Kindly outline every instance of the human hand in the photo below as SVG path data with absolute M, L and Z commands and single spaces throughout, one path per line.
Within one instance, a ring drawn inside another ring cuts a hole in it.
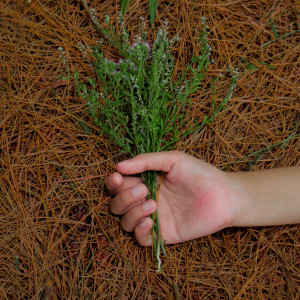
M 175 244 L 210 234 L 232 225 L 235 212 L 235 201 L 230 188 L 230 183 L 225 172 L 219 170 L 213 166 L 189 155 L 176 151 L 153 153 L 139 155 L 132 159 L 117 164 L 117 172 L 110 175 L 106 181 L 106 185 L 111 194 L 115 196 L 111 202 L 111 210 L 114 214 L 122 215 L 121 224 L 123 230 L 130 232 L 134 231 L 136 238 L 140 245 L 148 246 L 152 244 L 151 228 L 153 222 L 149 215 L 156 211 L 157 206 L 155 200 L 146 200 L 147 189 L 140 178 L 123 176 L 137 174 L 149 170 L 163 171 L 159 193 L 158 210 L 162 240 L 169 244 Z

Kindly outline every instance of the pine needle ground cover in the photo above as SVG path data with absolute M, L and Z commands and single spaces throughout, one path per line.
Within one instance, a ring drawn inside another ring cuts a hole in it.
M 113 142 L 100 133 L 87 111 L 84 100 L 77 95 L 74 81 L 58 76 L 65 73 L 67 63 L 69 71 L 79 70 L 84 79 L 91 77 L 91 68 L 84 60 L 80 42 L 86 47 L 95 46 L 100 37 L 80 1 L 15 1 L 3 0 L 0 5 L 0 254 L 1 261 L 0 280 L 0 297 L 4 299 L 49 298 L 112 299 L 193 299 L 214 298 L 233 299 L 299 299 L 300 272 L 299 225 L 253 228 L 230 228 L 207 237 L 166 248 L 168 259 L 163 259 L 162 274 L 157 274 L 152 249 L 139 247 L 131 234 L 121 232 L 118 218 L 109 212 L 110 197 L 104 187 L 104 178 L 115 170 L 116 163 L 127 158 Z M 205 116 L 213 116 L 206 125 L 180 141 L 176 148 L 207 161 L 228 172 L 265 169 L 299 164 L 299 13 L 294 1 L 241 1 L 175 2 L 171 5 L 164 2 L 158 4 L 154 26 L 159 29 L 168 18 L 170 36 L 180 35 L 181 40 L 171 48 L 175 73 L 184 70 L 194 54 L 199 54 L 201 50 L 198 40 L 203 28 L 201 18 L 205 17 L 209 30 L 208 40 L 212 49 L 210 65 L 201 89 L 196 90 L 190 98 L 192 104 L 186 113 L 195 124 L 202 124 Z M 132 36 L 139 32 L 139 17 L 145 17 L 149 40 L 154 41 L 156 30 L 151 28 L 148 18 L 148 1 L 131 1 L 123 20 Z M 87 1 L 105 27 L 105 14 L 118 26 L 119 4 L 112 1 Z M 231 84 L 231 79 L 226 69 L 238 66 L 239 72 L 236 90 L 223 108 L 212 115 L 213 108 L 219 107 Z M 106 43 L 105 56 L 115 60 L 119 58 L 115 48 Z

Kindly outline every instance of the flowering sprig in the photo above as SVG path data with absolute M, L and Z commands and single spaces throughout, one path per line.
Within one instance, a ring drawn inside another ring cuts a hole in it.
M 119 146 L 122 152 L 135 156 L 144 153 L 172 150 L 178 140 L 190 133 L 192 128 L 181 129 L 185 127 L 185 111 L 190 102 L 187 98 L 200 87 L 210 61 L 210 47 L 207 40 L 208 28 L 204 22 L 204 29 L 199 39 L 201 45 L 201 55 L 192 58 L 185 70 L 176 81 L 170 81 L 174 68 L 174 62 L 169 48 L 180 38 L 178 37 L 168 40 L 167 23 L 157 32 L 152 48 L 146 38 L 145 25 L 142 26 L 142 34 L 134 37 L 134 44 L 129 44 L 129 36 L 124 26 L 122 16 L 120 15 L 119 22 L 121 29 L 121 38 L 116 34 L 114 28 L 110 25 L 108 16 L 105 20 L 111 30 L 103 30 L 111 43 L 118 48 L 121 58 L 117 61 L 113 61 L 106 58 L 101 50 L 101 44 L 93 50 L 94 62 L 93 66 L 95 77 L 88 79 L 88 83 L 82 84 L 79 80 L 79 73 L 75 73 L 75 78 L 78 94 L 86 100 L 88 110 L 95 123 L 99 127 L 100 133 L 108 136 L 115 144 Z M 161 250 L 166 256 L 164 244 L 161 238 L 158 214 L 154 213 L 152 217 L 154 221 L 153 230 L 153 240 L 154 252 L 158 265 L 158 271 L 161 271 L 161 263 L 160 254 Z M 157 171 L 146 171 L 141 176 L 149 191 L 147 198 L 156 200 L 157 182 Z

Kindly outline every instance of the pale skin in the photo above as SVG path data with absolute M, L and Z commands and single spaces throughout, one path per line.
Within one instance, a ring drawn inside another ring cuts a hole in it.
M 300 166 L 269 170 L 250 172 L 238 172 L 234 173 L 222 171 L 212 165 L 191 156 L 178 151 L 165 152 L 143 154 L 127 161 L 122 162 L 117 165 L 117 171 L 109 176 L 106 181 L 106 185 L 109 191 L 113 196 L 111 203 L 111 210 L 113 214 L 122 215 L 121 226 L 124 231 L 133 232 L 139 244 L 143 246 L 151 246 L 152 242 L 151 230 L 153 222 L 149 216 L 157 210 L 160 221 L 162 239 L 168 244 L 175 244 L 194 239 L 214 233 L 226 227 L 243 226 L 261 226 L 291 224 L 300 223 Z M 146 200 L 147 190 L 140 177 L 129 177 L 147 170 L 154 170 L 161 171 L 162 180 L 160 180 L 158 205 L 154 200 Z

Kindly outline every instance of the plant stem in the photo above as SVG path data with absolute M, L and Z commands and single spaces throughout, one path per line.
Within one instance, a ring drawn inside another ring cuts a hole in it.
M 94 25 L 96 29 L 104 38 L 108 40 L 111 39 L 107 35 L 105 31 L 102 27 L 98 21 L 98 20 L 94 14 L 92 13 L 87 4 L 86 0 L 81 0 L 81 2 L 90 18 Z
M 161 265 L 160 252 L 162 251 L 165 256 L 166 257 L 167 257 L 165 249 L 164 244 L 161 238 L 160 226 L 159 219 L 157 211 L 151 215 L 151 217 L 153 221 L 152 233 L 153 237 L 153 244 L 155 257 L 157 261 L 158 265 L 158 267 L 157 272 L 161 272 Z M 146 171 L 142 173 L 142 178 L 144 183 L 148 188 L 149 192 L 147 196 L 147 200 L 152 199 L 154 199 L 158 204 L 157 193 L 157 171 Z

